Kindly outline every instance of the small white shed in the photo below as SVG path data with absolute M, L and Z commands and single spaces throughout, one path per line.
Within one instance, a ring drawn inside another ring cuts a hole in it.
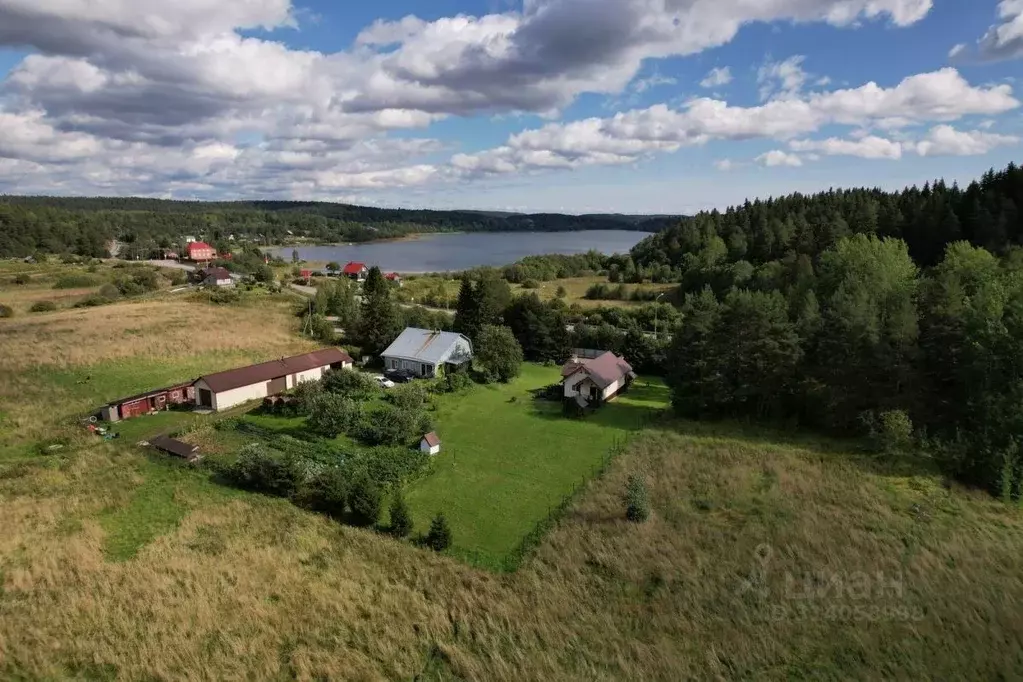
M 439 453 L 441 449 L 441 443 L 436 433 L 435 432 L 431 432 L 424 435 L 420 443 L 420 448 L 422 452 L 425 452 L 431 455 L 435 455 Z

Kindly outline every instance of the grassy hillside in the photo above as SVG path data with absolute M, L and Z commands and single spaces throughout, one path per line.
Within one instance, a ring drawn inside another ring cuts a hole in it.
M 648 419 L 664 401 L 654 386 L 633 393 L 592 422 L 570 423 L 532 411 L 524 396 L 526 384 L 546 382 L 548 369 L 528 368 L 520 384 L 447 397 L 437 414 L 438 430 L 450 448 L 408 495 L 420 527 L 438 504 L 451 513 L 456 548 L 443 556 L 303 511 L 291 503 L 222 487 L 206 471 L 179 465 L 134 446 L 137 439 L 179 417 L 174 413 L 123 423 L 121 440 L 106 443 L 80 434 L 64 449 L 42 456 L 33 443 L 80 430 L 67 419 L 96 402 L 179 378 L 307 348 L 286 301 L 268 297 L 251 305 L 221 307 L 168 295 L 150 300 L 0 319 L 0 679 L 420 679 L 424 680 L 817 679 L 1017 679 L 1023 676 L 1023 571 L 1023 511 L 945 482 L 923 460 L 866 457 L 853 445 L 743 427 Z M 514 574 L 479 570 L 462 561 L 474 548 L 505 552 L 508 539 L 530 527 L 544 491 L 573 488 L 619 433 L 643 424 L 602 478 L 588 482 L 561 521 Z M 624 521 L 622 493 L 629 474 L 643 476 L 649 488 L 653 516 L 640 526 Z
M 2 595 L 0 599 L 0 677 L 162 678 L 363 679 L 651 679 L 1013 679 L 1023 673 L 1023 625 L 1015 606 L 1023 597 L 1018 561 L 1023 544 L 1020 514 L 984 497 L 946 488 L 930 474 L 886 470 L 830 444 L 784 444 L 765 434 L 710 430 L 687 423 L 651 428 L 589 489 L 529 563 L 515 574 L 499 576 L 298 510 L 282 501 L 228 492 L 135 453 L 102 446 L 79 456 L 5 468 L 0 485 Z M 654 516 L 639 527 L 622 520 L 620 494 L 628 473 L 642 473 L 650 486 Z M 122 548 L 144 542 L 129 561 Z

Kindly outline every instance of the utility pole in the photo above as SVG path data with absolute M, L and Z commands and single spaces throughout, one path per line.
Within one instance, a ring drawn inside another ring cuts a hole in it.
M 660 300 L 666 293 L 660 293 L 655 299 L 655 327 L 654 332 L 655 336 L 655 340 L 659 338 L 658 335 L 658 318 L 659 310 L 657 306 Z

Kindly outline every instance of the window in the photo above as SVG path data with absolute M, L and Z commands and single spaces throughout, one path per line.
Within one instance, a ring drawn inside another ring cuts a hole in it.
M 398 364 L 397 361 L 398 360 L 392 359 L 391 362 L 391 368 L 393 369 L 397 369 Z
M 421 367 L 421 375 L 424 376 L 428 376 L 428 367 L 430 367 L 426 364 L 422 364 Z

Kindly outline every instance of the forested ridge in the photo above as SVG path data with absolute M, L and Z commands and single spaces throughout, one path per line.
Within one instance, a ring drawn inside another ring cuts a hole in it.
M 653 217 L 545 214 L 498 214 L 469 211 L 438 211 L 376 208 L 323 202 L 258 201 L 240 202 L 198 202 L 137 198 L 104 198 L 4 196 L 0 198 L 0 257 L 23 256 L 35 253 L 74 253 L 85 256 L 103 257 L 107 243 L 113 239 L 165 248 L 188 234 L 213 241 L 233 235 L 255 239 L 265 244 L 282 244 L 303 237 L 322 242 L 363 241 L 430 232 L 567 231 L 595 229 L 618 229 L 654 232 L 677 221 L 678 217 Z
M 697 215 L 636 245 L 625 268 L 632 282 L 669 273 L 680 285 L 682 321 L 663 357 L 677 412 L 693 418 L 749 418 L 777 420 L 848 434 L 868 434 L 890 441 L 913 439 L 954 477 L 1018 499 L 1023 475 L 1019 445 L 1023 435 L 1023 229 L 1023 171 L 1012 164 L 1001 172 L 990 172 L 964 189 L 938 182 L 893 193 L 870 190 L 836 190 L 808 196 L 798 194 Z

